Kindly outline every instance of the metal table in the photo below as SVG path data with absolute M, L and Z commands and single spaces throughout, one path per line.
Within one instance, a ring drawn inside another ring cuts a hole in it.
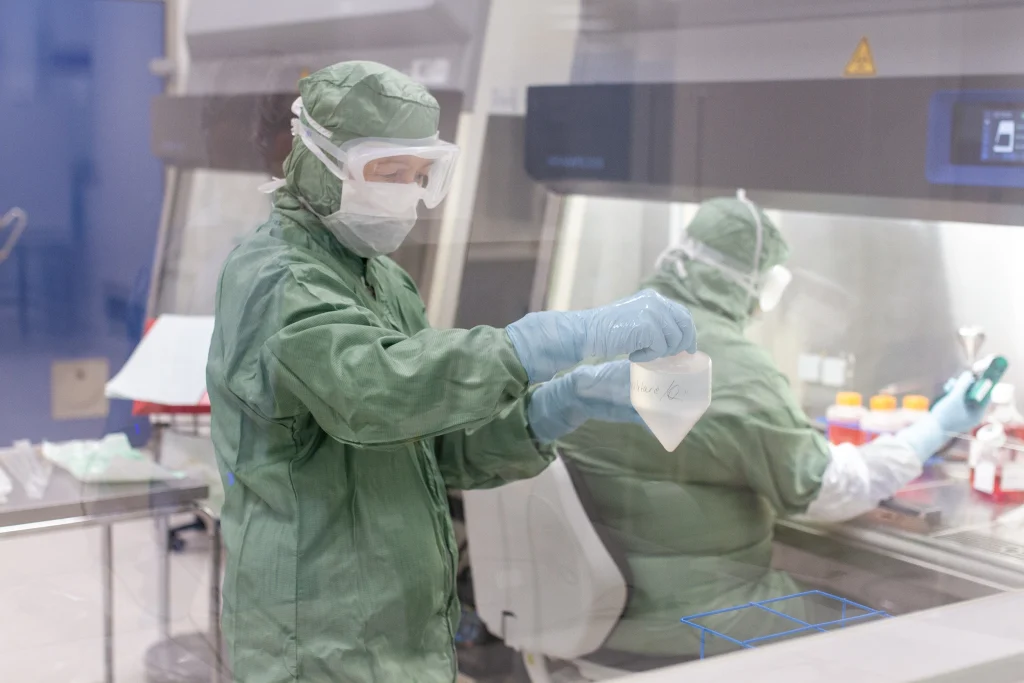
M 82 484 L 61 468 L 55 468 L 42 499 L 29 499 L 16 481 L 6 503 L 0 505 L 0 539 L 4 538 L 72 528 L 98 526 L 101 530 L 102 582 L 104 617 L 104 681 L 112 683 L 114 679 L 113 646 L 113 552 L 112 525 L 120 522 L 144 518 L 155 518 L 165 531 L 168 515 L 184 512 L 199 514 L 207 520 L 213 541 L 210 583 L 210 633 L 218 660 L 221 651 L 220 608 L 221 540 L 217 520 L 199 504 L 208 496 L 208 486 L 204 483 L 189 479 L 141 484 Z M 167 639 L 170 628 L 170 557 L 166 542 L 159 542 L 161 557 L 158 580 L 160 593 L 158 611 L 161 635 Z M 221 680 L 221 666 L 216 666 L 216 680 Z
M 895 498 L 900 503 L 934 511 L 936 520 L 924 527 L 908 526 L 903 516 L 881 509 L 846 524 L 822 525 L 790 520 L 781 521 L 780 525 L 792 530 L 820 533 L 868 547 L 884 550 L 988 581 L 1004 590 L 1024 589 L 1024 507 L 1018 504 L 1000 503 L 970 488 L 968 464 L 957 461 L 940 461 L 926 468 L 923 476 L 900 491 Z

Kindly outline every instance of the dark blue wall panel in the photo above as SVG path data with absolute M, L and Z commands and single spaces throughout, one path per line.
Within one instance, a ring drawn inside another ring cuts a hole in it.
M 17 205 L 29 212 L 29 226 L 9 260 L 0 265 L 0 447 L 17 438 L 54 439 L 97 436 L 108 430 L 134 429 L 127 405 L 114 403 L 106 419 L 54 420 L 51 416 L 51 364 L 57 360 L 106 357 L 115 373 L 138 340 L 162 197 L 162 166 L 149 152 L 149 100 L 161 92 L 162 82 L 149 73 L 148 63 L 163 53 L 163 4 L 99 0 L 3 0 L 0 4 L 0 214 Z

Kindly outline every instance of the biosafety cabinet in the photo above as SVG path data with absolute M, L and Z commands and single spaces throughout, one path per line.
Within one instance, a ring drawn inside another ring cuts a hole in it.
M 779 308 L 753 323 L 747 333 L 768 348 L 811 418 L 822 415 L 839 390 L 932 394 L 939 383 L 963 366 L 956 329 L 977 324 L 989 334 L 984 351 L 1016 357 L 1024 346 L 1019 262 L 1024 258 L 1024 55 L 1018 36 L 1024 13 L 1022 2 L 947 0 L 788 1 L 692 0 L 582 0 L 570 80 L 528 88 L 524 113 L 493 116 L 487 146 L 522 150 L 516 160 L 502 167 L 503 184 L 482 184 L 477 199 L 493 209 L 510 190 L 540 200 L 509 207 L 505 215 L 535 250 L 509 249 L 504 262 L 514 276 L 488 269 L 504 255 L 470 245 L 458 313 L 459 325 L 510 323 L 521 311 L 544 308 L 577 309 L 607 304 L 636 290 L 665 249 L 679 242 L 702 200 L 743 190 L 776 222 L 790 246 L 794 279 Z M 941 470 L 907 500 L 938 510 L 936 526 L 888 508 L 870 519 L 828 530 L 785 520 L 777 528 L 776 566 L 898 614 L 1021 588 L 1024 577 L 1024 528 L 1011 509 L 972 498 L 964 464 Z M 570 473 L 557 467 L 532 484 L 466 495 L 471 553 L 490 563 L 476 590 L 490 594 L 493 624 L 528 649 L 555 646 L 551 658 L 576 660 L 607 634 L 610 610 L 622 604 L 623 575 L 614 571 L 615 553 L 589 526 Z M 494 290 L 500 280 L 505 300 L 483 306 L 477 292 Z M 481 223 L 478 240 L 495 245 L 501 238 Z M 1023 358 L 1006 376 L 1012 384 L 1024 382 Z

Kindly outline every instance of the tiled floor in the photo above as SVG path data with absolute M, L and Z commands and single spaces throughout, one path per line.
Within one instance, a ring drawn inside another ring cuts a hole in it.
M 40 683 L 95 683 L 102 680 L 103 659 L 100 545 L 99 529 L 79 529 L 0 540 L 0 676 L 1 680 Z M 159 639 L 157 613 L 157 551 L 155 527 L 151 520 L 122 523 L 114 527 L 115 662 L 117 683 L 144 683 L 144 657 L 147 648 Z M 207 631 L 208 618 L 209 546 L 200 534 L 189 534 L 187 551 L 172 556 L 171 618 L 173 634 Z
M 0 680 L 29 683 L 98 683 L 103 680 L 102 598 L 99 529 L 79 529 L 0 540 Z M 159 640 L 157 609 L 157 583 L 158 549 L 153 520 L 140 520 L 114 526 L 115 683 L 145 683 L 144 657 L 148 648 Z M 209 542 L 200 533 L 187 533 L 188 546 L 183 553 L 172 554 L 171 619 L 172 635 L 208 632 Z M 475 683 L 472 679 L 462 676 L 458 683 Z

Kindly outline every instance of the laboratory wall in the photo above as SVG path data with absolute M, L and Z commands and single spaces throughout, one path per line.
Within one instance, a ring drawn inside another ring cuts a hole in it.
M 1019 265 L 1024 257 L 1024 230 L 1019 226 L 981 226 L 973 224 L 950 223 L 940 225 L 941 249 L 948 280 L 948 294 L 952 316 L 956 322 L 983 326 L 988 336 L 985 351 L 1015 356 L 1024 348 L 1024 301 L 1019 294 L 1024 291 L 1024 276 Z M 1008 371 L 1008 381 L 1017 386 L 1024 384 L 1024 366 L 1015 363 Z

